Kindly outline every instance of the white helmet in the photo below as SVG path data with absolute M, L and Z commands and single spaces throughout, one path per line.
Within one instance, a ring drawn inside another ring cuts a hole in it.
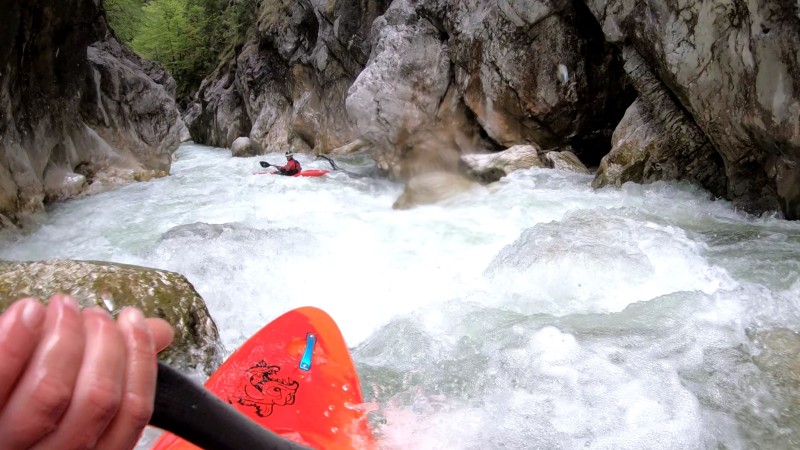
M 288 158 L 289 157 L 293 157 L 294 154 L 292 150 L 291 149 L 285 152 L 285 156 Z

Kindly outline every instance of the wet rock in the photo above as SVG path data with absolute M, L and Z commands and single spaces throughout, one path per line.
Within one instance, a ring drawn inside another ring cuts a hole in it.
M 100 186 L 133 181 L 140 173 L 167 174 L 170 166 L 170 156 L 179 143 L 180 118 L 169 92 L 172 83 L 165 73 L 158 73 L 157 65 L 145 62 L 117 42 L 108 29 L 99 3 L 73 0 L 54 3 L 37 0 L 22 2 L 4 2 L 0 37 L 0 147 L 0 215 L 5 218 L 2 223 L 23 224 L 29 216 L 43 211 L 46 202 L 90 191 L 97 192 Z M 87 189 L 81 190 L 82 183 L 69 181 L 64 175 L 74 173 L 85 176 Z
M 430 172 L 414 176 L 407 181 L 403 192 L 393 205 L 393 209 L 409 209 L 421 205 L 432 204 L 442 202 L 453 198 L 478 186 L 476 183 L 459 174 L 448 172 Z
M 177 273 L 129 265 L 103 262 L 59 260 L 50 260 L 35 262 L 0 262 L 0 310 L 4 310 L 14 299 L 30 296 L 46 300 L 57 291 L 75 296 L 83 306 L 100 306 L 115 315 L 126 306 L 134 306 L 143 310 L 147 316 L 164 318 L 172 325 L 176 333 L 174 343 L 160 354 L 160 359 L 174 366 L 189 368 L 198 368 L 210 373 L 221 363 L 224 354 L 216 327 L 202 299 L 188 280 Z
M 231 146 L 232 156 L 253 156 L 256 154 L 250 138 L 246 137 L 240 137 L 235 139 Z
M 476 179 L 486 183 L 494 182 L 516 170 L 537 167 L 543 168 L 548 166 L 539 158 L 537 146 L 529 145 L 517 145 L 503 151 L 491 154 L 485 154 L 465 155 L 461 157 L 462 160 L 467 167 L 467 173 Z
M 678 1 L 584 0 L 601 25 L 607 40 L 616 44 L 629 43 L 642 57 L 649 68 L 707 138 L 723 162 L 726 176 L 725 197 L 752 213 L 781 209 L 787 218 L 800 219 L 800 105 L 800 93 L 796 90 L 800 82 L 800 54 L 797 49 L 800 38 L 800 27 L 795 6 L 776 0 L 765 0 L 745 3 L 716 0 L 697 2 Z
M 641 94 L 629 108 L 614 133 L 612 140 L 612 150 L 602 161 L 592 185 L 598 187 L 609 185 L 619 186 L 627 182 L 645 183 L 661 180 L 685 180 L 695 182 L 717 196 L 724 196 L 726 192 L 726 182 L 724 165 L 722 159 L 703 133 L 680 105 L 676 103 L 664 86 L 651 72 L 641 56 L 632 47 L 626 47 L 623 53 L 626 60 L 625 67 L 635 87 Z
M 560 151 L 548 151 L 541 156 L 542 160 L 547 167 L 555 169 L 579 173 L 588 174 L 592 172 L 585 166 L 573 152 L 569 150 L 562 150 Z
M 347 100 L 347 112 L 353 119 L 362 137 L 385 148 L 391 148 L 391 143 L 397 141 L 402 133 L 415 130 L 435 117 L 438 108 L 448 89 L 452 75 L 446 44 L 441 40 L 439 31 L 433 24 L 418 15 L 412 3 L 407 1 L 395 1 L 387 12 L 376 20 L 373 26 L 375 44 L 368 64 L 349 89 Z

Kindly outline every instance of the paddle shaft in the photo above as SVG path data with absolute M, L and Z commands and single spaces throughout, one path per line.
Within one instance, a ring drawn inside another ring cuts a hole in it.
M 306 447 L 286 439 L 259 425 L 190 379 L 169 366 L 159 362 L 158 367 L 158 379 L 154 413 L 149 424 L 170 432 L 206 450 L 311 450 Z

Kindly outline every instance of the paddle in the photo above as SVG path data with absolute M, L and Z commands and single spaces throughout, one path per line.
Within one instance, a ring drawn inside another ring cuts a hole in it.
M 259 161 L 260 165 L 265 168 L 272 166 L 278 167 L 274 165 L 265 161 Z
M 286 439 L 257 424 L 228 404 L 171 367 L 159 362 L 158 367 L 158 379 L 154 413 L 149 424 L 170 432 L 206 450 L 311 450 L 306 447 Z

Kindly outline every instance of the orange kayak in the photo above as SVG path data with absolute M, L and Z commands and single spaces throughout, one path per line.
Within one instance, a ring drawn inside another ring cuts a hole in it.
M 339 329 L 331 317 L 322 310 L 312 307 L 303 307 L 288 312 L 268 324 L 236 350 L 204 384 L 207 389 L 262 426 L 290 440 L 318 449 L 376 449 L 375 441 L 367 422 L 367 409 L 364 403 L 355 366 Z M 199 448 L 171 434 L 165 433 L 154 445 L 153 450 L 186 450 Z

